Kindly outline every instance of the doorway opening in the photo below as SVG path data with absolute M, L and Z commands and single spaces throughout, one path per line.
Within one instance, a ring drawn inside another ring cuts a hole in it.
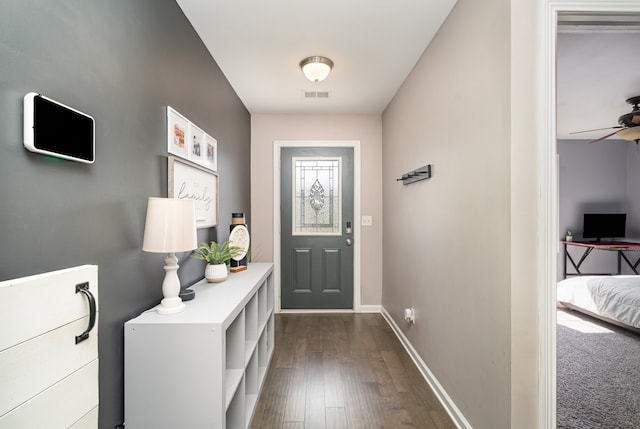
M 542 261 L 541 259 L 543 287 L 538 302 L 539 324 L 538 329 L 540 333 L 538 348 L 540 352 L 539 367 L 539 427 L 556 428 L 557 397 L 556 392 L 556 306 L 557 260 L 559 247 L 558 212 L 557 128 L 556 116 L 557 112 L 557 43 L 558 25 L 562 18 L 572 15 L 596 17 L 617 14 L 640 13 L 640 6 L 637 2 L 581 1 L 572 2 L 549 0 L 542 8 L 542 30 L 545 39 L 541 47 L 541 55 L 539 59 L 543 65 L 541 69 L 544 94 L 544 104 L 540 106 L 540 117 L 544 123 L 541 130 L 545 143 L 543 149 L 540 153 L 539 176 L 539 184 L 542 191 L 541 205 L 539 214 L 543 219 L 540 224 L 541 229 Z

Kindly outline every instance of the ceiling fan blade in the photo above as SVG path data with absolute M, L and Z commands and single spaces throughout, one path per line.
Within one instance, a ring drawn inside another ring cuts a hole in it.
M 616 134 L 618 132 L 616 131 L 615 131 L 611 133 L 594 140 L 588 142 L 589 144 L 601 141 Z M 617 126 L 616 128 L 618 128 Z
M 616 129 L 625 128 L 622 126 L 616 126 L 612 127 L 608 127 L 595 129 L 579 131 L 575 132 L 568 133 L 571 134 L 577 134 L 591 132 L 604 130 L 611 129 Z
M 625 140 L 629 141 L 633 141 L 640 140 L 640 126 L 633 126 L 635 127 L 631 127 L 620 130 L 616 132 L 617 136 Z

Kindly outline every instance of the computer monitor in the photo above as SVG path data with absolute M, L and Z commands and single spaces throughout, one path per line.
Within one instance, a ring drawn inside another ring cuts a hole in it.
M 600 242 L 603 238 L 609 239 L 624 238 L 626 234 L 626 213 L 585 213 L 583 223 L 583 238 L 593 238 Z

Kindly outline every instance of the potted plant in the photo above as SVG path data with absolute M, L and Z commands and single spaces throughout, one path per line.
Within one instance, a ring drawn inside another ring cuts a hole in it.
M 206 260 L 208 264 L 205 270 L 205 277 L 208 282 L 222 282 L 227 278 L 228 274 L 227 266 L 231 258 L 239 254 L 241 249 L 235 246 L 231 246 L 231 242 L 228 240 L 221 244 L 211 241 L 209 245 L 205 242 L 200 243 L 198 247 L 193 252 L 191 256 L 196 259 Z
M 568 230 L 566 234 L 565 241 L 567 241 L 569 242 L 573 240 L 573 235 L 572 231 Z

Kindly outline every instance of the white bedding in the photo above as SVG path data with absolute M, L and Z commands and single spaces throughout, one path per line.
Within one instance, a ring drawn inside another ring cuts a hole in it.
M 640 329 L 640 275 L 619 275 L 617 276 L 581 276 L 571 277 L 558 282 L 557 293 L 557 302 L 569 304 L 573 307 L 577 307 L 633 327 Z

